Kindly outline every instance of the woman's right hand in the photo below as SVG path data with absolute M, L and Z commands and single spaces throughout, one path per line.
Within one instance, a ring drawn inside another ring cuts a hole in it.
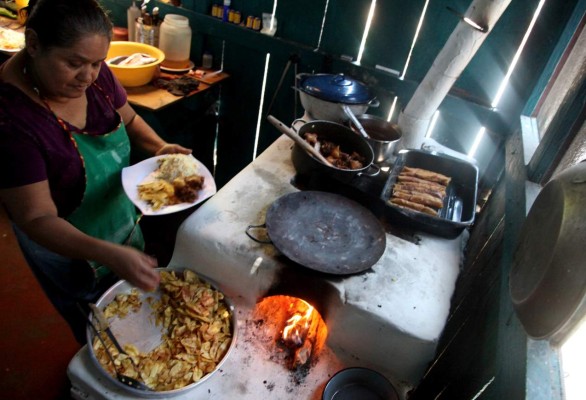
M 0 190 L 0 200 L 5 206 L 13 221 L 34 241 L 50 250 L 67 257 L 77 259 L 93 260 L 106 266 L 120 278 L 143 290 L 154 290 L 158 285 L 160 277 L 156 270 L 157 260 L 131 247 L 116 244 L 87 235 L 59 216 L 50 192 L 47 180 L 20 187 Z
M 113 258 L 109 263 L 105 263 L 119 278 L 127 281 L 134 286 L 145 291 L 152 291 L 157 288 L 160 280 L 160 275 L 155 269 L 157 266 L 157 260 L 154 258 L 134 248 L 128 246 L 116 245 L 116 249 L 113 253 Z

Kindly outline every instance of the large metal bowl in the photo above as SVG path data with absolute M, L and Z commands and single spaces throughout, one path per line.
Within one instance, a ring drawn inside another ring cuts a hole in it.
M 161 293 L 159 289 L 153 292 L 145 292 L 139 291 L 142 302 L 142 306 L 138 312 L 128 314 L 124 319 L 114 318 L 110 323 L 111 331 L 122 346 L 129 343 L 137 347 L 139 351 L 144 352 L 150 351 L 157 347 L 162 341 L 162 327 L 155 325 L 150 304 L 160 299 Z M 200 380 L 179 389 L 167 391 L 145 391 L 133 388 L 122 383 L 108 373 L 102 366 L 98 360 L 92 346 L 95 335 L 88 325 L 87 340 L 90 357 L 98 369 L 109 382 L 124 392 L 136 397 L 145 398 L 171 398 L 184 395 L 202 384 L 220 369 L 233 350 L 236 339 L 236 317 L 233 304 L 226 296 L 224 300 L 233 314 L 231 319 L 232 327 L 232 340 L 230 346 L 222 359 L 217 365 L 214 371 L 206 375 Z M 95 304 L 102 310 L 120 294 L 129 294 L 133 287 L 126 280 L 121 280 L 105 292 Z M 200 279 L 219 291 L 216 284 L 197 273 Z M 186 269 L 173 269 L 178 275 Z M 171 269 L 158 268 L 159 272 L 164 270 L 171 271 Z
M 363 115 L 370 107 L 377 107 L 379 103 L 369 89 L 365 84 L 350 77 L 340 74 L 311 74 L 301 73 L 296 76 L 296 86 L 294 87 L 299 93 L 301 103 L 306 112 L 310 115 L 312 119 L 343 123 L 348 121 L 349 117 L 344 108 L 346 105 L 355 116 Z
M 344 103 L 340 103 L 323 100 L 302 91 L 303 90 L 298 90 L 300 95 L 300 100 L 303 108 L 309 114 L 311 118 L 318 120 L 322 120 L 340 123 L 344 123 L 350 119 L 343 109 Z M 370 103 L 358 104 L 346 104 L 356 117 L 365 113 L 371 105 Z

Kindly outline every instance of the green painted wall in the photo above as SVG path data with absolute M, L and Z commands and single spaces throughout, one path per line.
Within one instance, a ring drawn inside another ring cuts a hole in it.
M 464 13 L 470 2 L 462 0 L 432 0 L 428 4 L 423 25 L 404 80 L 398 79 L 396 75 L 374 68 L 378 65 L 401 72 L 404 68 L 412 41 L 425 1 L 376 0 L 377 8 L 360 66 L 344 60 L 343 56 L 356 58 L 371 0 L 320 0 L 278 1 L 276 11 L 278 30 L 274 38 L 220 21 L 210 16 L 213 0 L 184 1 L 181 9 L 153 0 L 148 7 L 159 6 L 162 14 L 177 13 L 187 16 L 194 32 L 191 54 L 195 63 L 199 65 L 204 49 L 214 54 L 215 67 L 219 67 L 223 56 L 224 68 L 232 77 L 222 85 L 220 99 L 220 124 L 217 178 L 220 186 L 254 158 L 255 137 L 259 118 L 259 107 L 263 105 L 257 152 L 264 150 L 279 134 L 264 118 L 288 59 L 293 53 L 301 57 L 296 71 L 311 72 L 348 73 L 370 84 L 382 103 L 378 109 L 370 108 L 369 113 L 386 116 L 394 98 L 398 95 L 398 108 L 404 107 L 458 22 L 456 16 L 446 9 L 447 5 Z M 519 117 L 551 54 L 577 1 L 547 1 L 539 21 L 520 61 L 520 68 L 511 78 L 511 84 L 498 110 L 487 107 L 493 97 L 532 16 L 538 0 L 520 2 L 513 1 L 474 58 L 458 80 L 452 93 L 440 107 L 441 114 L 433 138 L 452 149 L 466 153 L 480 127 L 487 126 L 487 135 L 478 159 L 483 185 L 491 186 L 502 169 L 502 162 L 498 150 L 518 124 Z M 294 83 L 294 67 L 288 71 L 270 112 L 286 123 L 303 113 L 291 87 Z M 244 17 L 249 14 L 258 16 L 273 9 L 272 0 L 232 0 L 232 7 L 241 11 Z M 130 4 L 130 0 L 102 0 L 116 25 L 126 26 L 126 9 Z M 261 93 L 268 52 L 270 55 L 265 93 Z

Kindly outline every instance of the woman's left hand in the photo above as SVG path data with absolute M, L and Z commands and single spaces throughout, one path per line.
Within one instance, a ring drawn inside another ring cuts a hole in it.
M 157 156 L 167 154 L 191 154 L 192 150 L 177 144 L 170 144 L 168 143 L 164 145 L 154 154 Z

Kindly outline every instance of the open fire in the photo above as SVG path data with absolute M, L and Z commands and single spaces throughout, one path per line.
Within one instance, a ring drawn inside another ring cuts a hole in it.
M 257 304 L 253 316 L 253 324 L 258 331 L 256 337 L 262 342 L 272 355 L 272 359 L 281 362 L 290 370 L 307 369 L 316 361 L 320 352 L 325 344 L 328 332 L 327 327 L 317 310 L 304 300 L 288 296 L 281 295 L 266 297 Z

